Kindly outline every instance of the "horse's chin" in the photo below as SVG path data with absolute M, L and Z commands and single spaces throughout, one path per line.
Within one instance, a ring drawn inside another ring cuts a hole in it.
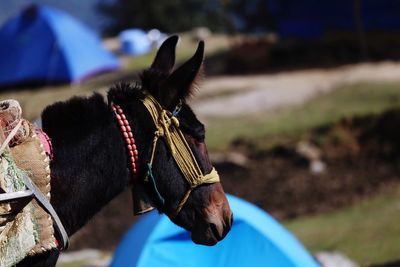
M 219 240 L 218 239 L 210 230 L 199 232 L 201 231 L 195 231 L 191 233 L 191 237 L 192 241 L 196 244 L 209 246 L 213 246 L 217 244 Z
M 224 228 L 219 231 L 217 226 L 215 224 L 211 223 L 205 223 L 203 224 L 198 224 L 191 232 L 191 238 L 193 242 L 197 244 L 209 246 L 213 246 L 223 239 L 229 231 L 230 229 L 230 225 Z
M 203 213 L 205 216 L 204 220 L 200 220 L 196 222 L 194 226 L 191 230 L 191 238 L 194 243 L 203 245 L 212 246 L 216 244 L 223 239 L 224 239 L 230 230 L 233 222 L 233 216 L 231 211 L 228 205 L 228 209 L 224 209 L 225 205 L 216 205 L 216 208 L 205 209 Z

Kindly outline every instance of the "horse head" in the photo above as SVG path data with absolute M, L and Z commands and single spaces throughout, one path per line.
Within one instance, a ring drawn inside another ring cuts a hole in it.
M 142 90 L 145 98 L 151 98 L 155 105 L 167 115 L 166 120 L 176 121 L 176 126 L 181 135 L 183 144 L 187 143 L 187 152 L 193 156 L 182 159 L 193 162 L 188 166 L 197 165 L 200 170 L 198 176 L 199 181 L 189 183 L 185 173 L 192 171 L 184 171 L 173 153 L 181 153 L 180 147 L 176 147 L 174 152 L 168 141 L 170 137 L 155 139 L 153 138 L 163 130 L 157 129 L 157 123 L 142 103 L 142 109 L 135 111 L 142 114 L 136 123 L 141 126 L 141 132 L 138 137 L 139 163 L 142 167 L 139 176 L 145 178 L 136 180 L 134 187 L 141 195 L 136 197 L 137 201 L 151 202 L 159 211 L 164 213 L 176 224 L 190 231 L 192 240 L 197 244 L 213 245 L 224 238 L 229 231 L 232 224 L 232 212 L 219 179 L 203 180 L 207 176 L 219 178 L 210 161 L 205 142 L 205 127 L 196 117 L 194 113 L 187 103 L 188 98 L 193 95 L 198 81 L 202 74 L 204 50 L 204 42 L 200 42 L 196 51 L 192 58 L 174 70 L 175 58 L 175 48 L 178 40 L 178 36 L 172 36 L 161 45 L 150 68 L 144 71 L 141 76 Z M 149 182 L 149 162 L 151 162 L 151 177 L 152 182 Z

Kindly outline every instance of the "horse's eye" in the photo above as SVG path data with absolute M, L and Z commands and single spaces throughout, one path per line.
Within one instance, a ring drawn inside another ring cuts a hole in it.
M 193 139 L 196 143 L 200 143 L 204 142 L 205 138 L 205 131 L 197 131 L 197 129 L 191 129 L 183 128 L 182 126 L 182 131 Z
M 203 142 L 205 138 L 205 130 L 204 125 L 200 124 L 200 126 L 199 124 L 197 128 L 196 126 L 194 130 L 193 128 L 193 137 L 197 140 L 195 141 Z
M 199 133 L 198 139 L 200 142 L 204 142 L 205 138 L 205 132 L 204 128 L 200 134 Z

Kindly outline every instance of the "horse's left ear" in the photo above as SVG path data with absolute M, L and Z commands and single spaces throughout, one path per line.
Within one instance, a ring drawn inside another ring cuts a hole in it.
M 173 35 L 164 41 L 161 46 L 157 52 L 156 56 L 151 66 L 151 69 L 154 69 L 167 74 L 171 74 L 170 73 L 175 63 L 175 48 L 179 39 L 179 37 L 175 35 Z
M 166 82 L 168 93 L 167 91 L 168 98 L 167 102 L 169 107 L 176 105 L 178 101 L 186 98 L 192 94 L 197 84 L 202 77 L 203 73 L 204 46 L 204 41 L 200 41 L 198 45 L 197 49 L 194 55 L 187 61 L 172 73 L 168 78 Z

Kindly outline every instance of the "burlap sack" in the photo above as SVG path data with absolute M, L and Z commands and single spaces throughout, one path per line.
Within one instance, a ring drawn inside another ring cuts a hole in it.
M 0 266 L 5 267 L 14 266 L 26 256 L 37 243 L 36 238 L 37 234 L 32 211 L 32 204 L 27 204 L 29 201 L 29 197 L 28 200 L 15 202 L 6 202 L 0 203 Z M 25 188 L 22 177 L 22 171 L 18 169 L 13 159 L 9 154 L 8 149 L 0 157 L 0 187 L 3 193 L 9 193 L 24 190 Z
M 49 164 L 50 160 L 46 154 L 42 144 L 36 134 L 34 126 L 31 123 L 27 122 L 29 126 L 29 133 L 27 138 L 21 143 L 11 148 L 11 154 L 15 161 L 18 167 L 24 171 L 48 199 L 50 200 L 50 168 Z M 39 233 L 39 243 L 28 253 L 31 255 L 37 254 L 56 247 L 56 241 L 54 235 L 53 221 L 52 221 L 51 216 L 42 209 L 34 199 L 33 204 L 33 213 L 36 223 L 40 226 Z

